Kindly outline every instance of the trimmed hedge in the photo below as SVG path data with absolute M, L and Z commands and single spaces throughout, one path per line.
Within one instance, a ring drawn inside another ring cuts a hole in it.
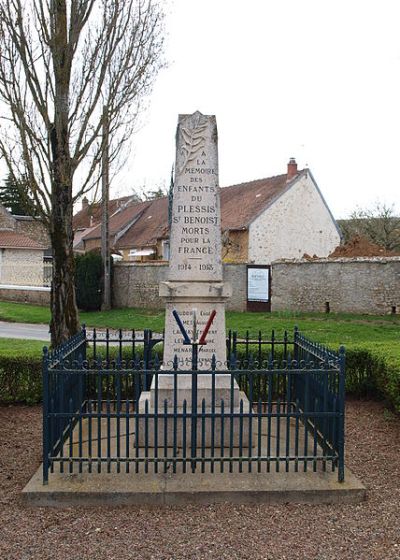
M 34 404 L 40 402 L 42 398 L 42 358 L 39 354 L 38 356 L 17 356 L 13 357 L 7 356 L 0 356 L 0 402 L 11 403 L 22 402 L 29 404 Z
M 392 408 L 400 414 L 400 361 L 397 356 L 388 354 L 387 348 L 378 346 L 372 350 L 367 348 L 360 348 L 348 349 L 346 355 L 346 390 L 348 394 L 360 397 L 384 398 Z M 26 356 L 12 356 L 8 355 L 0 355 L 0 402 L 23 402 L 32 404 L 40 402 L 42 394 L 42 354 Z M 129 359 L 129 353 L 124 357 Z
M 75 279 L 77 305 L 80 310 L 91 311 L 95 311 L 101 309 L 102 297 L 102 287 L 103 281 L 102 277 L 103 273 L 102 260 L 101 255 L 97 252 L 93 251 L 82 255 L 75 256 L 75 264 L 76 268 Z

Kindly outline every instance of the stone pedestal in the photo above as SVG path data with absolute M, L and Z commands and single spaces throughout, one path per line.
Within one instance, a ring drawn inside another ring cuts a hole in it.
M 244 447 L 248 441 L 249 433 L 249 418 L 239 418 L 240 411 L 245 414 L 250 412 L 250 404 L 244 392 L 240 391 L 236 381 L 232 381 L 231 375 L 224 373 L 197 373 L 197 405 L 192 408 L 192 384 L 194 380 L 193 374 L 178 373 L 174 374 L 168 373 L 158 375 L 157 382 L 153 379 L 150 391 L 142 392 L 139 404 L 139 413 L 143 414 L 147 411 L 151 416 L 157 411 L 159 416 L 157 420 L 153 417 L 139 421 L 137 436 L 141 447 L 145 446 L 146 438 L 148 447 L 161 446 L 173 447 L 173 446 L 190 448 L 191 444 L 192 410 L 201 416 L 196 418 L 197 434 L 196 439 L 198 448 L 204 443 L 205 447 L 209 447 L 213 444 L 215 449 L 221 447 L 222 439 L 225 448 L 229 448 L 232 439 L 232 447 L 238 447 L 241 440 Z M 186 410 L 187 416 L 174 418 L 164 416 L 171 414 L 183 415 Z M 212 414 L 216 417 L 201 417 L 203 410 L 206 415 Z M 221 419 L 222 410 L 225 417 Z M 235 417 L 229 417 L 233 413 Z
M 191 445 L 192 412 L 191 399 L 191 376 L 183 375 L 185 379 L 182 384 L 187 386 L 180 389 L 177 401 L 181 405 L 176 407 L 177 418 L 169 417 L 165 418 L 165 408 L 160 399 L 158 403 L 158 407 L 154 405 L 154 386 L 150 391 L 142 393 L 139 404 L 139 413 L 143 415 L 146 411 L 152 415 L 157 410 L 160 416 L 156 419 L 150 416 L 146 421 L 142 418 L 138 424 L 138 439 L 140 447 L 144 447 L 146 439 L 148 447 L 174 447 L 190 449 Z M 234 407 L 230 407 L 230 398 L 224 400 L 224 417 L 218 416 L 222 411 L 221 406 L 210 407 L 211 392 L 209 386 L 210 381 L 206 379 L 200 382 L 204 386 L 199 389 L 199 395 L 204 397 L 206 401 L 204 411 L 206 415 L 214 411 L 215 417 L 201 417 L 202 411 L 202 398 L 198 398 L 197 412 L 200 417 L 195 418 L 197 449 L 201 448 L 204 441 L 204 447 L 208 448 L 212 446 L 216 449 L 221 447 L 223 435 L 223 447 L 227 450 L 231 445 L 236 448 L 242 443 L 243 448 L 248 446 L 249 436 L 249 418 L 239 418 L 240 408 L 240 401 L 243 401 L 242 410 L 243 414 L 250 413 L 250 404 L 245 394 L 236 386 L 234 392 Z M 171 399 L 173 391 L 164 387 L 163 392 L 168 403 L 167 413 L 171 415 L 174 411 Z M 220 395 L 226 392 L 231 393 L 224 386 L 223 381 L 215 393 Z M 188 396 L 186 410 L 187 416 L 183 417 L 184 408 L 183 404 L 185 399 L 180 400 L 184 396 Z M 225 373 L 221 377 L 230 378 Z M 169 374 L 164 377 L 174 377 Z M 253 447 L 255 443 L 254 437 L 252 443 Z M 234 413 L 233 418 L 228 415 Z M 253 433 L 255 428 L 253 420 Z M 154 428 L 157 422 L 157 429 Z

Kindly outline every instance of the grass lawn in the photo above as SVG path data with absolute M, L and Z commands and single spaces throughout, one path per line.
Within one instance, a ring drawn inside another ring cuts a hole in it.
M 32 357 L 36 357 L 42 354 L 43 347 L 47 344 L 42 341 L 30 340 L 18 339 L 4 338 L 0 338 L 0 356 L 12 358 L 16 356 L 23 356 L 27 358 Z
M 342 344 L 349 348 L 376 347 L 386 351 L 400 359 L 400 316 L 381 316 L 344 314 L 276 313 L 259 313 L 227 312 L 226 317 L 227 328 L 237 330 L 239 334 L 244 335 L 247 330 L 254 334 L 260 330 L 265 334 L 270 333 L 273 328 L 279 336 L 286 329 L 291 332 L 296 324 L 300 331 L 310 338 L 335 348 Z M 90 327 L 102 327 L 132 329 L 140 329 L 147 328 L 156 331 L 161 331 L 164 327 L 164 310 L 130 309 L 116 309 L 106 312 L 80 312 L 80 321 Z M 14 322 L 37 323 L 48 323 L 50 319 L 50 313 L 47 307 L 18 303 L 0 302 L 0 320 Z M 26 342 L 21 341 L 22 347 L 26 348 Z
M 347 348 L 347 376 L 346 385 L 350 391 L 356 394 L 381 394 L 400 414 L 400 316 L 379 316 L 340 314 L 270 313 L 251 313 L 227 312 L 226 317 L 227 328 L 238 331 L 239 336 L 245 336 L 247 330 L 252 338 L 261 330 L 264 339 L 269 337 L 273 328 L 277 338 L 281 338 L 284 330 L 288 330 L 291 339 L 294 326 L 298 326 L 300 331 L 306 336 L 335 350 L 342 344 Z M 17 397 L 11 395 L 10 391 L 4 391 L 3 399 L 10 401 L 19 400 L 26 402 L 36 402 L 40 400 L 41 390 L 41 356 L 44 342 L 0 338 L 0 396 L 1 394 L 1 371 L 12 372 L 19 380 Z M 141 330 L 147 328 L 159 333 L 164 327 L 164 310 L 120 309 L 107 312 L 85 312 L 80 314 L 81 322 L 90 327 L 103 327 Z M 33 323 L 48 323 L 50 318 L 49 308 L 24 304 L 0 302 L 0 320 Z

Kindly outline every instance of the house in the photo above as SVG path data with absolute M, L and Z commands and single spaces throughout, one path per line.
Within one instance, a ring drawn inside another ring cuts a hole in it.
M 51 246 L 51 244 L 47 228 L 45 226 L 41 221 L 30 216 L 13 215 L 0 203 L 0 230 L 10 230 L 24 235 L 45 246 L 47 251 Z
M 109 216 L 109 226 L 110 246 L 114 252 L 120 252 L 124 256 L 125 260 L 133 260 L 137 257 L 146 256 L 146 258 L 154 258 L 157 254 L 157 247 L 159 243 L 159 239 L 163 236 L 164 225 L 159 229 L 158 224 L 168 220 L 165 217 L 168 211 L 165 207 L 166 198 L 153 201 L 125 204 L 119 207 Z M 101 247 L 101 224 L 89 228 L 82 234 L 80 234 L 80 242 L 85 252 Z M 135 242 L 120 241 L 126 237 L 129 231 L 128 239 L 135 238 Z M 160 200 L 162 208 L 165 212 L 158 210 L 156 215 L 154 211 L 159 205 Z M 165 234 L 168 238 L 168 226 Z M 154 237 L 154 247 L 151 243 Z M 151 207 L 152 212 L 149 212 Z
M 221 225 L 223 246 L 222 257 L 225 262 L 267 264 L 277 259 L 286 258 L 301 258 L 305 253 L 322 257 L 328 256 L 340 242 L 340 231 L 309 169 L 298 170 L 295 160 L 291 159 L 288 164 L 286 174 L 239 184 L 221 189 Z M 110 218 L 110 246 L 123 255 L 124 260 L 169 260 L 168 196 L 141 203 L 131 203 L 127 201 L 118 206 L 117 199 L 109 203 L 115 210 Z M 101 245 L 101 226 L 97 217 L 98 225 L 82 235 L 81 241 L 86 251 Z M 77 214 L 77 222 L 83 218 Z
M 10 230 L 0 230 L 0 285 L 27 286 L 43 286 L 44 282 L 44 252 L 47 246 L 30 238 L 23 234 Z
M 101 204 L 95 203 L 90 204 L 86 196 L 82 200 L 82 205 L 81 210 L 76 213 L 73 217 L 74 243 L 74 251 L 78 253 L 85 253 L 85 247 L 83 241 L 83 237 L 96 228 L 101 223 L 102 211 Z M 109 200 L 109 214 L 113 215 L 116 211 L 125 206 L 131 201 L 132 197 L 130 196 L 126 196 L 117 199 Z
M 13 215 L 0 203 L 0 285 L 30 286 L 43 286 L 47 279 L 46 257 L 51 254 L 48 232 L 42 222 L 29 216 L 21 216 Z
M 275 260 L 283 258 L 300 258 L 305 254 L 326 257 L 340 242 L 340 230 L 328 207 L 316 182 L 309 169 L 299 170 L 293 157 L 288 164 L 286 174 L 232 186 L 221 189 L 221 217 L 224 249 L 223 255 L 224 261 L 269 264 Z

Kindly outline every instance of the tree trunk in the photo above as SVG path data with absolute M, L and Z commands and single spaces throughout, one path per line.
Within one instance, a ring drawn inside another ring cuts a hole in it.
M 52 347 L 56 347 L 78 331 L 79 327 L 78 313 L 76 303 L 74 280 L 74 274 L 75 270 L 73 250 L 73 233 L 70 225 L 72 220 L 72 202 L 71 190 L 63 185 L 53 185 L 53 212 L 51 218 L 51 238 L 53 250 L 53 277 L 51 295 L 52 318 L 50 327 Z
M 71 47 L 68 43 L 67 9 L 65 0 L 53 0 L 54 25 L 52 47 L 55 92 L 54 103 L 54 123 L 49 132 L 52 155 L 52 195 L 51 236 L 54 262 L 53 269 L 53 278 L 51 296 L 52 318 L 50 327 L 52 347 L 56 347 L 78 331 L 79 325 L 75 294 L 74 274 L 73 237 L 72 219 L 73 215 L 72 192 L 72 181 L 73 175 L 69 141 L 69 92 L 71 76 L 72 54 Z

